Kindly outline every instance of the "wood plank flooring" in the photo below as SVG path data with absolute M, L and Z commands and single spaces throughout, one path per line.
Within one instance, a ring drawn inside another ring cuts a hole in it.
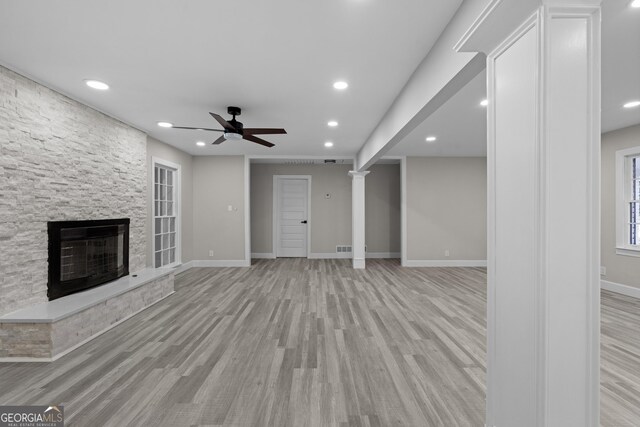
M 601 319 L 601 385 L 600 389 L 601 405 L 601 425 L 605 426 L 626 427 L 640 427 L 640 300 L 615 293 L 602 290 Z
M 0 401 L 1 405 L 64 403 L 67 425 L 74 426 L 364 426 L 484 426 L 486 272 L 480 268 L 401 268 L 396 260 L 368 260 L 366 270 L 352 270 L 349 260 L 257 259 L 251 268 L 196 268 L 177 277 L 175 294 L 52 364 L 0 363 Z M 640 305 L 632 299 L 603 294 L 603 332 L 602 425 L 612 426 L 640 425 L 640 343 L 638 338 Z

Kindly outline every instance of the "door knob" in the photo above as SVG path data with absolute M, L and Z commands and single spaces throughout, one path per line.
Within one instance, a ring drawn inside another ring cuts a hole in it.
M 303 220 L 302 222 L 301 220 L 301 224 L 307 224 L 307 220 Z

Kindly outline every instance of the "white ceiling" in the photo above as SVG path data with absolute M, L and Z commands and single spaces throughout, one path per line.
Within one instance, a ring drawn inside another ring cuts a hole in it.
M 333 0 L 311 1 L 289 0 L 254 1 L 168 0 L 57 0 L 53 1 L 3 1 L 0 5 L 0 63 L 43 84 L 132 125 L 191 154 L 253 154 L 323 156 L 354 155 L 366 139 L 455 12 L 462 0 L 415 0 Z M 214 141 L 219 133 L 158 128 L 155 122 L 168 121 L 181 126 L 219 127 L 207 112 L 212 111 L 227 117 L 226 108 L 229 104 L 244 108 L 239 118 L 247 127 L 285 127 L 289 135 L 264 137 L 278 145 L 270 149 L 244 141 L 227 141 L 219 146 L 196 147 L 197 140 Z M 110 83 L 111 89 L 105 92 L 94 91 L 84 86 L 83 79 L 97 79 Z M 331 84 L 339 79 L 348 80 L 350 87 L 341 93 L 333 89 Z M 341 124 L 336 128 L 328 128 L 326 124 L 332 118 Z M 328 139 L 336 145 L 330 151 L 322 145 Z
M 630 0 L 605 0 L 602 5 L 602 131 L 606 132 L 640 123 L 640 108 L 624 109 L 623 104 L 632 100 L 640 100 L 640 8 L 630 8 Z M 436 156 L 486 156 L 486 109 L 478 105 L 486 96 L 486 72 L 479 75 L 389 151 L 388 155 Z M 429 135 L 434 135 L 438 138 L 435 142 L 427 143 L 424 138 Z
M 394 2 L 375 0 L 332 0 L 309 2 L 291 0 L 215 2 L 204 0 L 175 1 L 169 0 L 106 1 L 58 0 L 54 2 L 5 1 L 0 4 L 0 63 L 142 130 L 191 154 L 240 154 L 334 158 L 355 155 L 462 1 L 402 0 Z M 602 15 L 602 130 L 608 131 L 640 123 L 640 109 L 622 109 L 623 102 L 640 98 L 640 9 L 630 9 L 628 0 L 604 0 Z M 392 149 L 387 155 L 482 156 L 486 153 L 486 110 L 477 104 L 486 95 L 483 72 Z M 177 125 L 218 128 L 208 111 L 225 115 L 228 104 L 244 108 L 239 120 L 249 127 L 286 127 L 288 135 L 264 136 L 278 145 L 271 149 L 246 142 L 228 141 L 219 146 L 196 147 L 197 140 L 213 141 L 219 133 L 157 128 L 156 121 L 169 121 Z M 112 86 L 108 92 L 92 91 L 82 83 L 89 78 L 104 80 Z M 351 85 L 345 92 L 334 91 L 331 84 L 341 78 Z M 341 122 L 337 129 L 325 126 L 330 118 Z M 425 136 L 434 134 L 439 139 L 433 143 L 425 142 Z M 336 146 L 327 150 L 322 144 L 330 139 Z
M 632 100 L 640 100 L 640 8 L 630 8 L 630 0 L 605 0 L 602 5 L 602 131 L 606 132 L 640 123 L 640 108 L 626 109 L 621 106 L 625 103 Z
M 453 156 L 486 156 L 486 108 L 480 105 L 481 101 L 486 98 L 486 72 L 483 71 L 397 144 L 387 154 L 391 156 L 407 155 L 412 156 L 436 156 L 440 157 Z M 434 136 L 438 139 L 433 142 L 426 142 L 426 136 Z

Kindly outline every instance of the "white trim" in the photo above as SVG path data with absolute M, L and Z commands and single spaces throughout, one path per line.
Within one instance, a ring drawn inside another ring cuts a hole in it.
M 588 306 L 586 311 L 588 324 L 587 329 L 587 349 L 588 355 L 586 373 L 587 393 L 585 406 L 587 422 L 593 427 L 599 426 L 600 416 L 600 362 L 601 294 L 597 289 L 597 285 L 600 280 L 599 269 L 601 262 L 601 125 L 601 53 L 602 49 L 601 38 L 601 8 L 592 6 L 581 8 L 565 8 L 565 13 L 579 19 L 584 19 L 588 28 L 587 32 L 588 75 L 588 142 L 588 185 L 589 191 L 587 203 L 588 224 L 586 232 L 589 237 L 587 251 L 587 275 L 588 279 L 587 288 L 587 296 Z M 559 15 L 563 11 L 556 8 L 551 8 L 551 15 Z
M 400 169 L 401 177 L 401 209 L 400 213 L 401 221 L 401 265 L 406 267 L 407 257 L 407 158 L 405 156 L 401 158 Z
M 275 259 L 276 257 L 274 253 L 252 253 L 251 256 L 252 259 Z
M 401 258 L 401 253 L 399 252 L 368 252 L 365 254 L 365 258 L 376 259 L 396 259 Z
M 616 253 L 619 255 L 640 256 L 640 246 L 635 247 L 627 243 L 629 238 L 628 231 L 628 213 L 626 192 L 629 187 L 629 164 L 628 157 L 640 155 L 640 146 L 637 146 L 615 151 L 615 172 L 616 176 L 615 185 L 615 189 L 616 247 Z
M 353 253 L 350 252 L 346 253 L 310 253 L 308 257 L 310 259 L 350 259 L 352 258 L 352 254 Z
M 250 260 L 192 260 L 191 263 L 192 267 L 250 267 Z
M 175 293 L 175 291 L 173 291 L 157 300 L 133 313 L 130 314 L 89 337 L 50 358 L 13 357 L 4 357 L 0 358 L 0 363 L 13 362 L 51 362 L 55 361 L 71 352 L 92 340 L 145 310 Z
M 174 272 L 176 275 L 186 271 L 192 268 L 193 266 L 193 261 L 190 261 L 179 265 L 175 267 Z
M 277 227 L 278 219 L 277 221 L 278 211 L 278 182 L 275 174 L 272 177 L 272 251 L 277 258 L 277 242 L 278 238 Z
M 245 260 L 250 266 L 251 258 L 251 232 L 250 201 L 250 162 L 249 157 L 245 155 L 244 158 L 244 227 L 245 237 L 244 241 L 245 251 Z
M 471 25 L 465 32 L 458 42 L 454 45 L 453 49 L 457 52 L 461 52 L 465 44 L 469 41 L 471 37 L 487 20 L 494 12 L 497 7 L 503 0 L 491 0 L 482 11 Z
M 613 292 L 631 297 L 640 299 L 640 288 L 634 287 L 627 285 L 617 283 L 603 280 L 601 280 L 601 289 Z
M 366 268 L 366 200 L 366 183 L 365 178 L 371 171 L 361 171 L 354 170 L 347 172 L 352 179 L 352 242 L 353 269 L 362 269 Z
M 494 425 L 498 406 L 495 394 L 500 385 L 496 377 L 497 363 L 496 357 L 497 349 L 497 319 L 496 312 L 497 308 L 496 259 L 496 198 L 497 168 L 495 160 L 496 156 L 496 62 L 508 49 L 529 32 L 533 28 L 539 29 L 541 18 L 537 11 L 526 19 L 487 55 L 487 97 L 488 101 L 487 112 L 487 260 L 485 264 L 487 268 L 487 329 L 486 390 L 486 422 L 490 425 Z M 540 424 L 539 420 L 543 419 L 540 406 L 543 396 L 541 392 L 543 387 L 541 382 L 536 385 L 536 414 L 537 420 L 532 420 L 532 424 Z M 535 347 L 538 355 L 543 343 L 539 334 L 541 328 L 537 324 Z M 540 224 L 536 224 L 538 240 L 535 244 L 537 248 L 541 248 Z M 534 302 L 537 312 L 542 305 L 540 300 L 541 296 L 538 292 Z M 537 209 L 541 211 L 539 188 L 538 184 L 536 199 Z M 536 121 L 540 123 L 540 110 L 536 108 Z M 536 135 L 537 148 L 539 151 L 540 135 Z M 536 94 L 537 99 L 541 95 L 539 89 Z M 536 262 L 541 262 L 539 253 Z M 538 39 L 538 49 L 542 48 Z M 539 80 L 543 74 L 538 72 Z M 500 3 L 496 2 L 494 6 Z M 536 86 L 540 85 L 539 81 Z
M 258 160 L 262 159 L 271 160 L 322 160 L 328 159 L 343 160 L 350 160 L 355 163 L 355 156 L 341 156 L 327 155 L 321 156 L 299 155 L 251 155 L 247 157 L 251 160 L 253 159 Z
M 279 196 L 280 198 L 278 180 L 281 179 L 303 179 L 307 180 L 307 238 L 306 258 L 310 258 L 311 250 L 311 204 L 312 176 L 310 175 L 273 175 L 272 202 L 272 251 L 276 258 L 278 254 L 279 226 L 278 228 L 279 210 Z
M 310 253 L 308 259 L 352 259 L 352 252 L 345 253 Z M 366 252 L 366 258 L 373 259 L 387 259 L 385 258 L 396 259 L 401 257 L 399 252 Z
M 631 248 L 616 248 L 616 254 L 618 255 L 634 257 L 640 257 L 640 247 L 639 249 Z
M 170 161 L 165 160 L 156 156 L 151 156 L 151 175 L 150 179 L 151 183 L 151 207 L 152 215 L 151 220 L 152 224 L 151 249 L 151 263 L 154 268 L 159 268 L 155 263 L 155 237 L 156 233 L 155 224 L 156 215 L 155 204 L 155 167 L 158 165 L 175 170 L 175 179 L 173 184 L 174 192 L 174 201 L 175 222 L 176 232 L 175 259 L 173 263 L 161 266 L 163 268 L 172 268 L 181 265 L 182 243 L 182 187 L 181 165 Z
M 403 266 L 406 267 L 487 267 L 487 260 L 406 260 Z

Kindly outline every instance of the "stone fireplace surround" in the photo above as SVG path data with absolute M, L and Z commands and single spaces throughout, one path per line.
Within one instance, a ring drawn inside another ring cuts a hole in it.
M 148 268 L 134 275 L 130 275 L 100 286 L 16 311 L 0 317 L 0 362 L 31 361 L 53 361 L 170 295 L 174 292 L 174 269 L 154 269 Z
M 0 318 L 21 310 L 47 303 L 47 222 L 111 218 L 130 218 L 129 270 L 134 273 L 145 269 L 147 193 L 146 135 L 138 130 L 0 66 L 0 255 Z M 0 334 L 0 350 L 8 338 L 5 329 Z M 99 318 L 99 312 L 92 310 L 82 316 Z M 33 328 L 42 330 L 42 325 Z

